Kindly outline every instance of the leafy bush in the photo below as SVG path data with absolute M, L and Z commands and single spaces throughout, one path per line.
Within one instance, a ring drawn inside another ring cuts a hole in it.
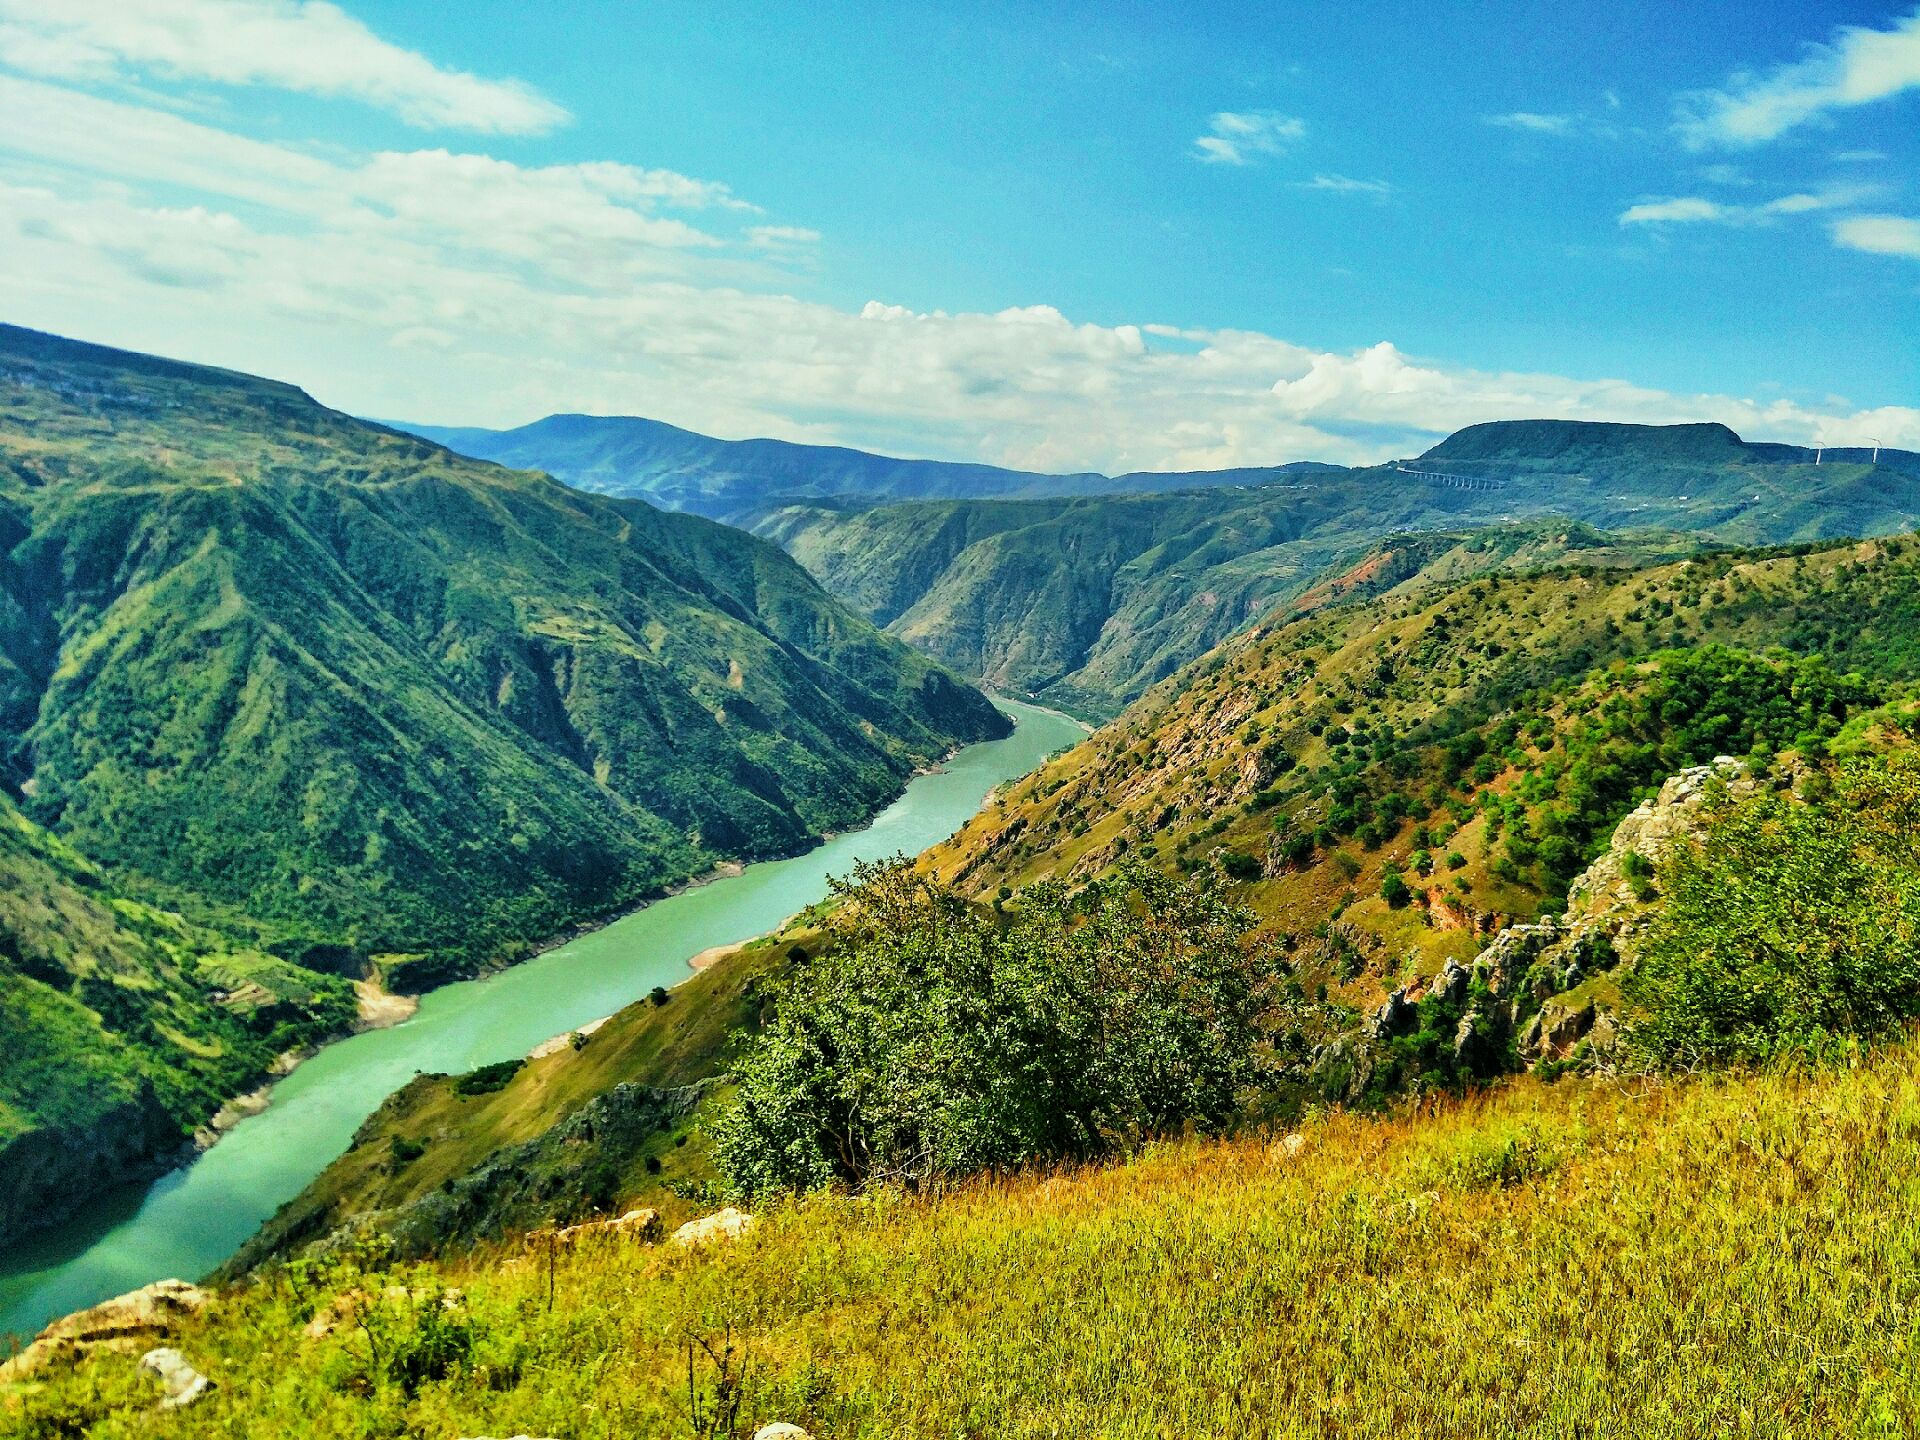
M 505 1087 L 524 1064 L 524 1060 L 516 1058 L 486 1065 L 456 1077 L 452 1082 L 454 1093 L 464 1096 L 475 1096 L 493 1093 Z
M 1763 1059 L 1785 1052 L 1818 1053 L 1847 1039 L 1881 1036 L 1920 1012 L 1920 868 L 1915 868 L 1914 796 L 1920 795 L 1920 761 L 1907 755 L 1856 761 L 1842 775 L 1837 803 L 1801 804 L 1769 792 L 1731 806 L 1714 818 L 1704 844 L 1676 849 L 1663 878 L 1667 902 L 1654 922 L 1628 992 L 1647 1012 L 1631 1033 L 1646 1055 L 1664 1064 Z
M 1219 858 L 1220 866 L 1227 876 L 1235 881 L 1246 882 L 1260 879 L 1262 872 L 1261 862 L 1253 856 L 1238 851 L 1224 851 Z
M 984 913 L 911 873 L 904 861 L 861 868 L 834 889 L 848 903 L 848 940 L 788 977 L 777 994 L 775 1016 L 736 1068 L 737 1101 L 714 1125 L 715 1157 L 740 1193 L 878 1180 L 919 1181 L 1030 1161 L 1092 1158 L 1192 1124 L 1224 1123 L 1258 1070 L 1261 1022 L 1281 966 L 1266 942 L 1250 938 L 1253 916 L 1225 901 L 1204 875 L 1187 884 L 1141 869 L 1099 881 L 1074 895 L 1057 882 L 1034 886 L 1002 917 Z

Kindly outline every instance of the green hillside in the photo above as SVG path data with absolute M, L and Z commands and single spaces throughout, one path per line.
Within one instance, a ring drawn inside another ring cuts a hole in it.
M 1863 452 L 1837 452 L 1822 466 L 1791 446 L 1748 446 L 1724 426 L 1656 427 L 1504 422 L 1469 428 L 1404 467 L 1249 472 L 1232 483 L 1179 493 L 1030 500 L 784 506 L 753 519 L 754 529 L 784 546 L 837 595 L 915 645 L 1006 690 L 1102 719 L 1274 606 L 1297 598 L 1395 533 L 1469 528 L 1527 520 L 1632 529 L 1629 553 L 1645 557 L 1671 547 L 1678 534 L 1739 546 L 1898 532 L 1920 523 L 1920 457 L 1888 450 L 1874 467 Z M 1566 541 L 1572 549 L 1599 544 L 1575 531 Z
M 102 1180 L 130 1175 L 183 1149 L 195 1124 L 212 1115 L 227 1098 L 259 1082 L 277 1055 L 346 1028 L 355 1010 L 349 984 L 235 942 L 154 906 L 118 893 L 112 881 L 0 797 L 0 1118 L 0 1235 L 31 1227 Z
M 817 1435 L 1130 1433 L 1209 1434 L 1908 1434 L 1920 1421 L 1910 1383 L 1920 884 L 1913 825 L 1920 788 L 1920 538 L 1580 566 L 1529 529 L 1387 546 L 1308 613 L 1277 617 L 1180 672 L 1112 724 L 1004 793 L 946 847 L 857 877 L 831 905 L 543 1057 L 406 1087 L 231 1268 L 247 1276 L 169 1337 L 219 1384 L 195 1418 L 235 1432 L 569 1434 L 603 1419 L 622 1434 L 698 1422 L 723 1435 L 789 1420 Z M 162 1433 L 129 1357 L 99 1353 L 0 1390 L 0 1432 Z M 650 1203 L 673 1225 L 734 1197 L 755 1211 L 743 1238 L 696 1248 L 593 1232 L 559 1243 L 515 1233 Z M 1471 573 L 1471 557 L 1555 559 L 1546 569 Z
M 1006 722 L 982 695 L 836 603 L 775 547 L 708 521 L 576 492 L 339 415 L 276 383 L 0 327 L 0 787 L 28 818 L 102 870 L 118 892 L 306 968 L 413 988 L 514 958 L 560 928 L 652 896 L 724 860 L 777 856 L 866 817 L 953 745 L 1004 733 Z M 252 1061 L 166 1103 L 175 1131 L 205 1119 L 225 1080 Z M 68 988 L 119 1039 L 166 1055 L 166 1044 Z M 177 1027 L 188 1043 L 217 1044 L 198 1010 Z M 64 1032 L 97 1049 L 85 1023 Z

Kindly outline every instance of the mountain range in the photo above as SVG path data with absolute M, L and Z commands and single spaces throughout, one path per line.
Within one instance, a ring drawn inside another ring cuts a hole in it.
M 591 492 L 646 499 L 657 505 L 739 524 L 772 507 L 793 502 L 840 499 L 883 500 L 1027 497 L 1162 490 L 1272 475 L 1272 470 L 1175 473 L 1137 472 L 1115 477 L 1089 472 L 1058 474 L 1015 470 L 985 464 L 896 458 L 844 447 L 802 444 L 770 439 L 721 440 L 646 418 L 563 414 L 507 430 L 398 424 L 401 428 L 464 454 L 516 467 L 542 470 L 574 487 Z M 1321 468 L 1310 463 L 1279 470 Z
M 1722 425 L 1643 426 L 1551 421 L 1497 422 L 1468 427 L 1416 458 L 1357 470 L 1309 463 L 1198 474 L 1054 477 L 985 472 L 769 442 L 717 442 L 649 422 L 559 416 L 513 432 L 443 432 L 451 444 L 617 493 L 643 494 L 663 505 L 708 506 L 787 549 L 838 598 L 958 670 L 1015 694 L 1100 720 L 1274 606 L 1309 595 L 1320 576 L 1343 569 L 1383 538 L 1397 533 L 1494 525 L 1537 516 L 1577 520 L 1659 546 L 1677 537 L 1739 545 L 1898 532 L 1920 523 L 1920 453 L 1750 444 Z

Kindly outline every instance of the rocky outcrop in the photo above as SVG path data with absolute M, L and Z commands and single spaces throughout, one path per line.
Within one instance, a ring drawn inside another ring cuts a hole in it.
M 202 1310 L 212 1299 L 210 1292 L 178 1279 L 165 1279 L 59 1319 L 41 1331 L 27 1347 L 0 1368 L 0 1382 L 22 1379 L 52 1363 L 69 1363 L 96 1350 L 132 1351 L 152 1346 L 153 1341 L 171 1337 L 183 1321 Z
M 1395 1040 L 1419 1031 L 1428 1001 L 1450 1028 L 1450 1057 L 1455 1073 L 1485 1076 L 1519 1064 L 1603 1063 L 1619 1031 L 1605 979 L 1630 966 L 1658 899 L 1653 877 L 1675 845 L 1704 834 L 1707 797 L 1719 792 L 1737 798 L 1759 788 L 1744 762 L 1723 756 L 1710 764 L 1688 768 L 1667 780 L 1655 796 L 1620 821 L 1608 847 L 1571 886 L 1566 915 L 1501 928 L 1467 967 L 1450 958 L 1438 975 L 1401 984 L 1364 1018 L 1356 1032 L 1315 1048 L 1308 1071 L 1313 1086 L 1332 1099 L 1354 1101 L 1372 1088 Z
M 683 1224 L 671 1235 L 670 1244 L 685 1248 L 696 1248 L 715 1243 L 734 1240 L 746 1234 L 754 1224 L 753 1216 L 734 1207 L 728 1207 L 718 1212 Z
M 202 1398 L 213 1387 L 213 1382 L 194 1368 L 179 1351 L 168 1347 L 157 1347 L 143 1354 L 139 1362 L 140 1371 L 154 1376 L 160 1380 L 165 1392 L 160 1404 L 161 1409 L 183 1408 Z
M 615 1219 L 585 1222 L 545 1232 L 536 1232 L 528 1237 L 531 1244 L 549 1235 L 556 1246 L 563 1249 L 570 1249 L 585 1241 L 597 1239 L 650 1242 L 658 1240 L 662 1232 L 662 1220 L 658 1210 L 648 1207 L 632 1208 Z

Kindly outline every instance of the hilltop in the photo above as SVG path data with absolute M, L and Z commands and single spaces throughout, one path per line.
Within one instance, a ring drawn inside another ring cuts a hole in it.
M 172 1150 L 228 1093 L 261 1077 L 262 1042 L 337 1028 L 340 977 L 371 976 L 410 991 L 517 957 L 561 929 L 647 899 L 724 861 L 778 855 L 866 817 L 955 745 L 1004 733 L 1007 722 L 981 694 L 832 600 L 782 552 L 737 530 L 466 459 L 414 437 L 351 420 L 276 382 L 0 327 L 0 783 L 8 808 L 74 856 L 71 872 L 23 871 L 37 887 L 103 876 L 99 922 L 179 929 L 164 943 L 127 941 L 125 963 L 30 960 L 46 946 L 32 915 L 67 902 L 40 897 L 0 935 L 0 982 L 15 1017 L 65 1015 L 56 1049 L 69 1060 L 203 1078 L 160 1087 L 131 1142 L 104 1142 L 61 1096 L 57 1067 L 30 1064 L 9 1023 L 1 1088 L 13 1120 L 4 1161 L 30 1154 L 38 1126 L 79 1127 L 62 1141 L 121 1157 Z M 252 1018 L 264 995 L 289 998 L 289 1020 Z M 94 1184 L 127 1172 L 118 1158 L 89 1172 Z

